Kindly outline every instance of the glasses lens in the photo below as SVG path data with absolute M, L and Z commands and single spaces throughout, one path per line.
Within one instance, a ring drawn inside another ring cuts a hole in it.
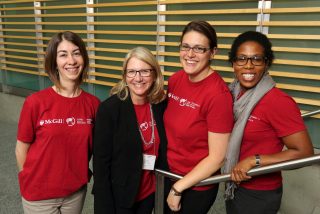
M 148 69 L 146 70 L 140 70 L 139 72 L 142 77 L 149 77 L 151 73 L 152 69 Z
M 127 70 L 126 75 L 129 77 L 134 77 L 136 75 L 136 71 L 134 70 Z
M 240 66 L 243 65 L 245 65 L 247 62 L 248 58 L 246 57 L 236 57 L 235 59 L 235 63 Z
M 182 44 L 179 46 L 180 50 L 185 51 L 189 51 L 191 47 L 187 45 L 183 44 Z
M 205 47 L 197 46 L 195 47 L 193 47 L 194 52 L 199 53 L 203 53 L 207 50 L 206 49 Z
M 262 65 L 264 61 L 264 58 L 262 57 L 255 57 L 251 58 L 253 64 L 256 65 Z

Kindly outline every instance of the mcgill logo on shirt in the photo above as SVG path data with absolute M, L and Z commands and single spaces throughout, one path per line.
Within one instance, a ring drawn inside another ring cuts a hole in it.
M 40 126 L 51 124 L 64 124 L 64 120 L 68 126 L 74 126 L 76 123 L 77 120 L 77 124 L 86 124 L 90 125 L 94 123 L 93 122 L 92 119 L 88 119 L 78 118 L 76 119 L 73 117 L 69 118 L 63 119 L 44 119 L 40 120 Z
M 259 118 L 252 115 L 250 115 L 250 118 L 249 116 L 248 121 L 253 122 L 255 121 L 253 120 L 261 120 Z
M 51 119 L 47 120 L 41 120 L 40 123 L 41 127 L 44 123 L 45 124 L 60 123 L 63 123 L 63 119 L 54 119 L 50 120 Z
M 152 126 L 152 122 L 151 121 L 149 122 L 145 122 L 141 123 L 139 127 L 140 127 L 141 131 L 145 131 L 150 127 Z M 156 125 L 155 121 L 153 121 L 154 123 L 154 125 Z
M 201 106 L 193 102 L 189 101 L 188 100 L 183 98 L 179 98 L 179 96 L 177 96 L 171 93 L 170 94 L 169 92 L 168 97 L 174 99 L 172 100 L 178 101 L 180 106 L 184 106 L 189 107 L 193 109 L 197 108 L 195 107 L 199 107 Z

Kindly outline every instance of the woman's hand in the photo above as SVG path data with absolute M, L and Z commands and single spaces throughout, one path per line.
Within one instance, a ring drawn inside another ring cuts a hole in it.
M 209 155 L 203 159 L 187 174 L 181 179 L 174 184 L 177 191 L 182 192 L 198 183 L 204 179 L 210 176 L 224 165 L 224 160 L 230 136 L 230 133 L 218 133 L 208 132 L 208 137 Z M 182 196 L 174 196 L 170 191 L 168 198 L 167 197 L 168 206 L 175 211 L 181 210 L 181 205 L 180 201 Z
M 239 184 L 243 181 L 245 181 L 251 179 L 251 176 L 249 176 L 246 174 L 251 168 L 255 167 L 255 158 L 254 156 L 250 156 L 250 157 L 245 158 L 232 168 L 231 173 L 231 180 L 235 182 L 237 182 L 237 184 Z
M 180 200 L 181 200 L 181 196 L 176 196 L 174 195 L 170 192 L 168 196 L 167 201 L 169 208 L 173 211 L 179 211 L 181 209 L 181 205 Z
M 263 166 L 281 162 L 294 159 L 308 157 L 314 154 L 313 147 L 307 130 L 303 130 L 301 131 L 281 138 L 283 142 L 288 149 L 281 152 L 275 154 L 265 155 L 260 155 L 260 165 Z M 255 156 L 250 156 L 240 162 L 232 168 L 231 173 L 231 180 L 237 182 L 239 185 L 243 181 L 250 179 L 252 177 L 245 175 L 251 168 L 255 167 Z

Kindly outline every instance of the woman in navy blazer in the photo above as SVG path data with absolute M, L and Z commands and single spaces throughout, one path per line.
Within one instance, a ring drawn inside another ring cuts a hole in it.
M 143 164 L 144 154 L 148 153 L 157 157 L 156 166 L 163 169 L 168 170 L 168 166 L 166 156 L 166 151 L 167 141 L 163 121 L 163 114 L 166 108 L 163 78 L 158 62 L 150 51 L 141 47 L 137 47 L 129 52 L 124 61 L 122 75 L 123 79 L 110 91 L 110 97 L 99 105 L 94 131 L 93 152 L 94 187 L 93 186 L 94 200 L 94 213 L 133 213 L 140 213 L 151 214 L 154 204 L 154 174 L 149 170 L 143 170 Z M 149 135 L 145 133 L 149 130 Z

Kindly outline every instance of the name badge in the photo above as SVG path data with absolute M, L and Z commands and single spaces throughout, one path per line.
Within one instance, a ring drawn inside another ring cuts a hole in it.
M 156 157 L 155 155 L 151 155 L 143 154 L 143 164 L 142 169 L 145 170 L 154 170 L 154 168 Z

